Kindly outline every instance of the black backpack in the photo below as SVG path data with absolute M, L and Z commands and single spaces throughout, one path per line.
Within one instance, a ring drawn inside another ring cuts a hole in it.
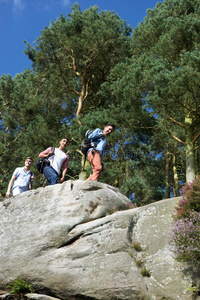
M 86 135 L 85 133 L 85 138 L 82 143 L 81 146 L 81 151 L 85 156 L 87 155 L 87 151 L 91 148 L 95 148 L 96 147 L 96 143 L 95 143 L 90 139 L 87 137 L 94 131 L 92 130 L 87 130 Z
M 36 167 L 38 171 L 42 174 L 43 174 L 43 168 L 46 166 L 50 166 L 50 162 L 48 158 L 53 155 L 54 155 L 55 147 L 51 147 L 51 152 L 52 150 L 53 154 L 47 157 L 43 158 L 39 158 L 36 163 Z

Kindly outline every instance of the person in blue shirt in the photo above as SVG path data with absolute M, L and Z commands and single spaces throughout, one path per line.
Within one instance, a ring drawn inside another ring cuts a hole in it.
M 8 185 L 8 188 L 6 193 L 6 197 L 9 198 L 11 195 L 11 187 L 12 189 L 12 195 L 15 196 L 32 188 L 34 178 L 34 174 L 30 171 L 31 166 L 33 162 L 33 160 L 31 157 L 27 157 L 25 161 L 25 166 L 16 168 L 14 172 Z
M 88 150 L 87 155 L 89 161 L 92 167 L 93 173 L 87 180 L 90 180 L 97 181 L 101 174 L 102 168 L 102 163 L 103 155 L 108 145 L 107 141 L 106 140 L 106 136 L 112 133 L 116 125 L 112 124 L 107 124 L 104 128 L 104 130 L 97 128 L 91 133 L 90 133 L 88 137 L 91 141 L 95 143 L 95 147 Z

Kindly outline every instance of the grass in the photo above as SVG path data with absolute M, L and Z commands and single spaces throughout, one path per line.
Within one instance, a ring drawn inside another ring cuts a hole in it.
M 150 273 L 149 272 L 146 268 L 147 267 L 143 267 L 141 270 L 141 272 L 142 276 L 146 277 L 150 277 Z
M 14 280 L 8 285 L 9 290 L 10 289 L 12 290 L 8 293 L 14 294 L 18 294 L 23 293 L 23 294 L 28 293 L 33 293 L 34 291 L 31 285 L 26 283 L 24 280 L 18 278 Z
M 143 247 L 142 247 L 140 242 L 136 241 L 134 241 L 132 242 L 132 246 L 137 252 L 141 252 L 144 251 Z

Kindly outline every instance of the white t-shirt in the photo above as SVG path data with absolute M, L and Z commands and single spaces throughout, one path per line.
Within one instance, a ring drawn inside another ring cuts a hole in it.
M 68 155 L 64 152 L 58 148 L 55 148 L 54 153 L 55 154 L 50 157 L 49 156 L 50 165 L 59 175 L 60 171 L 60 170 L 64 162 L 64 161 L 69 159 Z M 68 160 L 67 162 L 68 165 Z
M 29 185 L 31 181 L 31 176 L 35 176 L 34 175 L 30 170 L 27 172 L 26 171 L 24 168 L 25 167 L 19 167 L 17 168 L 16 168 L 13 174 L 16 178 L 13 185 L 12 190 L 12 192 L 13 196 L 17 195 L 28 190 L 29 189 Z

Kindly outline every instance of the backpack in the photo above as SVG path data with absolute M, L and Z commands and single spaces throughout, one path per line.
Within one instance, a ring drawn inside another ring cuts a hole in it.
M 36 167 L 38 171 L 42 174 L 43 174 L 43 168 L 46 166 L 50 166 L 50 162 L 48 158 L 54 154 L 55 148 L 56 147 L 51 147 L 51 152 L 52 150 L 53 154 L 47 157 L 43 158 L 39 158 L 36 163 Z
M 87 130 L 86 135 L 85 133 L 85 138 L 82 142 L 81 147 L 81 151 L 85 156 L 87 155 L 87 151 L 91 148 L 92 148 L 96 147 L 96 143 L 92 142 L 93 141 L 89 138 L 87 137 L 94 131 L 92 130 Z

